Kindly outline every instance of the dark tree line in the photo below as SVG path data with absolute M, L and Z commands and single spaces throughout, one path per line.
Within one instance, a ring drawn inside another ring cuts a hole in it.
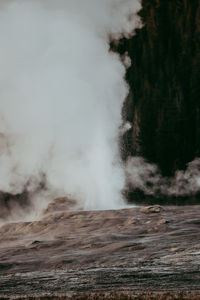
M 123 109 L 123 115 L 124 119 L 132 123 L 134 127 L 126 133 L 123 138 L 123 155 L 125 159 L 127 155 L 142 155 L 149 161 L 158 164 L 164 176 L 172 176 L 177 169 L 184 169 L 187 163 L 193 160 L 195 157 L 200 156 L 200 0 L 142 0 L 143 9 L 139 13 L 144 24 L 143 28 L 136 30 L 136 35 L 130 40 L 125 39 L 121 40 L 118 46 L 118 51 L 122 54 L 127 50 L 132 60 L 132 64 L 127 73 L 127 79 L 130 85 L 131 90 Z

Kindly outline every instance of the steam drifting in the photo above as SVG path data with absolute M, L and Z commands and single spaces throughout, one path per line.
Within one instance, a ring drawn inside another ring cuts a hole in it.
M 200 158 L 195 158 L 192 162 L 188 163 L 187 167 L 185 171 L 181 170 L 177 170 L 174 177 L 170 178 L 162 176 L 157 165 L 148 163 L 144 158 L 140 157 L 130 157 L 126 163 L 126 172 L 127 182 L 131 188 L 136 189 L 142 190 L 146 195 L 152 195 L 157 196 L 161 195 L 174 196 L 185 196 L 194 195 L 200 191 Z
M 37 207 L 41 203 L 41 199 L 46 197 L 70 194 L 81 202 L 85 208 L 95 209 L 100 208 L 114 208 L 122 204 L 121 191 L 124 186 L 124 172 L 120 159 L 118 143 L 118 135 L 121 122 L 121 107 L 128 90 L 124 80 L 125 66 L 117 55 L 109 51 L 109 43 L 111 37 L 115 39 L 132 34 L 134 29 L 139 23 L 136 13 L 140 8 L 140 1 L 132 0 L 19 0 L 9 1 L 5 0 L 0 3 L 0 37 L 1 41 L 0 54 L 0 184 L 0 190 L 6 193 L 18 194 L 27 190 Z

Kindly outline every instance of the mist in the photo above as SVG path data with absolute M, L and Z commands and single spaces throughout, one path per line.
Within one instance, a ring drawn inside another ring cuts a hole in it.
M 124 79 L 126 70 L 126 65 L 117 54 L 110 52 L 110 40 L 134 34 L 134 29 L 141 24 L 136 14 L 140 8 L 140 1 L 122 0 L 55 0 L 16 0 L 12 1 L 1 1 L 0 8 L 0 37 L 1 41 L 0 56 L 0 191 L 15 195 L 27 191 L 34 210 L 38 211 L 49 201 L 57 196 L 69 195 L 79 201 L 85 209 L 103 209 L 116 208 L 123 205 L 123 199 L 121 193 L 125 183 L 125 172 L 120 158 L 119 141 L 119 129 L 122 123 L 121 116 L 121 109 L 128 92 L 128 87 Z
M 155 164 L 150 163 L 142 157 L 136 156 L 134 157 L 129 157 L 126 162 L 126 172 L 127 184 L 130 188 L 134 190 L 138 189 L 142 191 L 147 195 L 160 196 L 162 195 L 167 196 L 172 196 L 181 197 L 194 195 L 200 191 L 200 158 L 196 158 L 191 162 L 188 163 L 185 170 L 177 170 L 173 177 L 166 177 L 162 176 L 158 166 Z

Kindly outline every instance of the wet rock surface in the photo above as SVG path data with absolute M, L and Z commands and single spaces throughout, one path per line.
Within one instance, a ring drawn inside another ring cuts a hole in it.
M 113 211 L 79 211 L 57 212 L 44 216 L 40 221 L 30 222 L 9 223 L 0 227 L 0 295 L 16 296 L 21 295 L 33 295 L 61 293 L 111 291 L 142 291 L 146 290 L 157 291 L 200 291 L 200 206 L 168 207 L 155 207 L 139 207 Z

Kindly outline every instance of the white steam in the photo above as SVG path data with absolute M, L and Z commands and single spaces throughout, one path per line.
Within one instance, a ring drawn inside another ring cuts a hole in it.
M 194 195 L 200 191 L 200 158 L 196 158 L 193 162 L 188 163 L 187 167 L 185 171 L 181 170 L 177 170 L 173 178 L 163 177 L 162 176 L 158 168 L 155 164 L 151 164 L 147 162 L 144 158 L 140 157 L 131 157 L 127 160 L 126 167 L 126 172 L 127 182 L 132 189 L 138 189 L 143 191 L 147 195 L 156 195 L 179 196 L 185 196 Z
M 127 87 L 124 79 L 125 67 L 118 56 L 109 51 L 109 37 L 117 38 L 131 34 L 139 22 L 136 12 L 141 8 L 138 0 L 6 0 L 0 2 L 0 190 L 14 194 L 22 192 L 25 188 L 33 194 L 41 180 L 41 174 L 45 174 L 47 190 L 56 194 L 71 194 L 84 204 L 85 208 L 114 208 L 122 203 L 121 192 L 124 186 L 124 171 L 120 160 L 118 142 L 118 134 L 121 123 L 121 110 L 122 104 L 127 94 Z

